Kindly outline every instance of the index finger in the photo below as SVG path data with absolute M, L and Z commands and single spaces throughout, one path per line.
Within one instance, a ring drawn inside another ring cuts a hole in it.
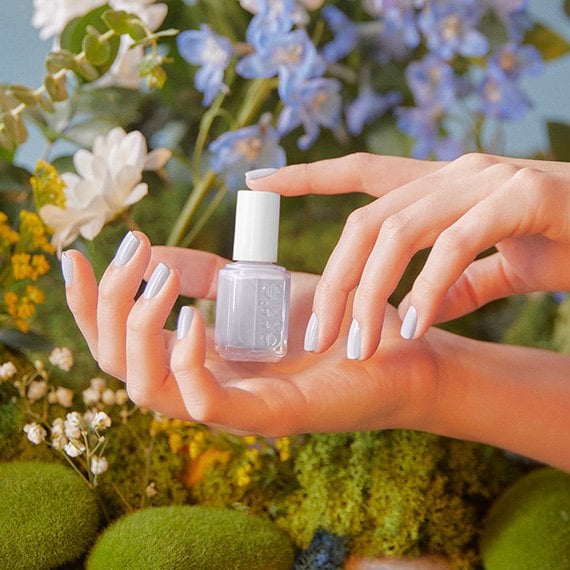
M 308 194 L 339 194 L 359 192 L 379 197 L 405 184 L 439 170 L 449 163 L 441 161 L 426 161 L 403 157 L 379 155 L 361 152 L 337 158 L 308 163 L 286 166 L 279 169 L 274 173 L 260 178 L 247 178 L 247 185 L 253 190 L 261 190 L 278 193 L 285 196 L 298 196 Z

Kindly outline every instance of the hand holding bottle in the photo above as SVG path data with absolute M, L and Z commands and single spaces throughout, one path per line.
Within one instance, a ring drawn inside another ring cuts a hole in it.
M 353 321 L 347 341 L 349 358 L 370 358 L 378 348 L 387 301 L 412 257 L 418 250 L 433 247 L 425 265 L 399 309 L 403 322 L 401 332 L 405 338 L 419 338 L 432 323 L 461 316 L 492 300 L 512 294 L 539 291 L 570 290 L 570 164 L 509 158 L 477 154 L 467 155 L 450 163 L 423 161 L 397 157 L 355 154 L 341 158 L 285 167 L 276 172 L 266 171 L 250 173 L 249 187 L 288 195 L 364 192 L 377 198 L 370 204 L 353 212 L 317 286 L 309 330 L 316 336 L 307 348 L 320 352 L 327 350 L 337 339 L 347 306 L 352 313 Z M 495 245 L 496 254 L 474 261 L 478 254 Z M 348 299 L 355 289 L 353 303 Z
M 256 433 L 272 436 L 313 431 L 341 431 L 390 427 L 422 427 L 437 391 L 436 354 L 428 340 L 410 346 L 399 337 L 399 321 L 394 309 L 387 314 L 387 332 L 382 353 L 364 363 L 346 361 L 344 344 L 341 340 L 323 357 L 303 351 L 304 326 L 309 316 L 317 275 L 292 273 L 289 347 L 288 356 L 278 363 L 234 362 L 222 359 L 214 350 L 213 336 L 197 309 L 183 306 L 176 331 L 164 330 L 165 322 L 179 294 L 196 298 L 216 298 L 217 272 L 228 262 L 214 254 L 178 248 L 151 247 L 145 235 L 135 231 L 127 235 L 98 285 L 88 260 L 78 251 L 68 250 L 62 258 L 68 303 L 95 359 L 104 371 L 126 382 L 129 395 L 134 402 L 168 416 L 194 420 L 222 427 L 230 431 Z M 142 295 L 134 301 L 143 277 L 149 280 Z M 435 330 L 427 338 L 446 334 Z M 347 319 L 342 326 L 346 329 L 349 323 Z

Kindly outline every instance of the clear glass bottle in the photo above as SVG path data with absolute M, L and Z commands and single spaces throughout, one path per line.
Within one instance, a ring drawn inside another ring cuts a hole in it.
M 279 219 L 279 195 L 273 193 L 244 190 L 238 192 L 235 228 L 233 263 L 228 264 L 220 270 L 218 280 L 215 331 L 215 348 L 224 359 L 242 361 L 276 362 L 287 354 L 287 345 L 290 287 L 290 275 L 283 267 L 276 265 Z

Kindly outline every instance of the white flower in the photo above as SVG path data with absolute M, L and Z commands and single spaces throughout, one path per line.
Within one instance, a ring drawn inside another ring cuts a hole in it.
M 34 422 L 35 423 L 26 424 L 23 429 L 23 430 L 27 435 L 28 440 L 34 444 L 38 445 L 45 441 L 47 434 L 46 430 L 40 425 Z
M 114 128 L 105 137 L 100 136 L 95 139 L 92 152 L 82 149 L 76 152 L 73 159 L 77 174 L 65 173 L 61 175 L 66 185 L 65 191 L 66 201 L 64 210 L 51 204 L 43 206 L 39 212 L 45 223 L 55 231 L 52 241 L 59 251 L 72 242 L 80 235 L 90 240 L 97 236 L 105 224 L 148 194 L 148 185 L 142 182 L 142 171 L 160 169 L 170 157 L 171 153 L 168 149 L 157 149 L 148 153 L 145 138 L 141 132 L 133 131 L 127 134 L 122 128 Z
M 70 439 L 78 439 L 81 437 L 81 433 L 83 425 L 83 419 L 81 415 L 77 412 L 72 412 L 66 415 L 66 419 L 64 423 L 64 427 L 65 435 Z
M 27 392 L 27 397 L 30 402 L 35 402 L 43 398 L 47 394 L 48 390 L 48 384 L 44 379 L 39 381 L 33 381 L 30 385 Z
M 98 456 L 94 456 L 91 458 L 90 469 L 92 474 L 97 475 L 102 474 L 108 470 L 108 460 L 104 457 Z
M 156 488 L 156 484 L 154 481 L 149 483 L 145 489 L 145 493 L 148 498 L 152 498 L 158 494 L 158 492 Z
M 68 441 L 67 437 L 65 435 L 65 427 L 64 422 L 62 418 L 56 418 L 53 422 L 51 428 L 51 443 L 53 448 L 57 450 L 63 450 Z
M 74 392 L 70 389 L 59 386 L 55 391 L 50 393 L 48 397 L 49 403 L 54 404 L 58 404 L 66 408 L 70 408 L 73 404 L 73 400 Z
M 84 403 L 88 406 L 94 405 L 99 402 L 101 396 L 99 391 L 92 387 L 89 387 L 82 392 L 82 396 Z
M 106 383 L 105 379 L 99 377 L 95 377 L 90 380 L 90 387 L 96 390 L 101 394 L 106 387 Z
M 73 356 L 69 348 L 65 347 L 55 347 L 49 356 L 49 360 L 51 364 L 58 367 L 62 370 L 67 372 L 72 368 L 73 364 Z
M 101 395 L 101 401 L 107 406 L 111 406 L 115 404 L 116 402 L 116 398 L 115 393 L 114 391 L 110 389 L 105 389 Z
M 17 373 L 17 369 L 15 365 L 11 361 L 7 361 L 0 366 L 0 381 L 5 381 L 9 380 Z
M 84 444 L 80 441 L 76 439 L 73 439 L 64 446 L 64 450 L 67 455 L 73 458 L 77 457 L 81 455 L 85 452 L 86 448 Z
M 95 415 L 91 421 L 91 427 L 95 430 L 101 431 L 111 426 L 112 422 L 110 417 L 103 411 L 98 411 Z
M 127 403 L 129 399 L 127 391 L 123 389 L 120 389 L 115 392 L 115 398 L 117 405 L 122 405 Z

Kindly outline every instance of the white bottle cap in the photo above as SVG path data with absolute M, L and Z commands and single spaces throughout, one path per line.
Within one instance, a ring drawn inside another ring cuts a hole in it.
M 280 197 L 277 193 L 247 190 L 240 190 L 237 194 L 233 259 L 239 261 L 276 262 L 277 258 L 278 244 Z

